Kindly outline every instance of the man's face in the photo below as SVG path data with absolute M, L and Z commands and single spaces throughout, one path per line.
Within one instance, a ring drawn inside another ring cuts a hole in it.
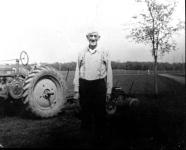
M 97 32 L 91 32 L 93 33 L 89 33 L 87 36 L 88 41 L 89 39 L 89 45 L 92 46 L 96 46 L 97 44 L 97 42 L 100 37 Z

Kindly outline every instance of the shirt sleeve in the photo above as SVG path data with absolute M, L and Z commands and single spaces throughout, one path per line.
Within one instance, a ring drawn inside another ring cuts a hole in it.
M 111 64 L 110 55 L 108 51 L 106 55 L 107 57 L 106 56 L 107 60 L 107 94 L 111 94 L 113 85 L 113 74 Z
M 74 92 L 79 92 L 79 56 L 78 54 L 78 59 L 77 59 L 75 72 L 74 77 L 73 83 L 74 87 Z

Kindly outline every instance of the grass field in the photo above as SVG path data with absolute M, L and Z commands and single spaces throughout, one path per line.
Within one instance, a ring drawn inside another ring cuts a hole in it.
M 122 87 L 125 92 L 129 92 L 129 90 L 133 81 L 132 91 L 130 91 L 134 94 L 147 95 L 153 95 L 154 93 L 154 89 L 153 85 L 154 83 L 153 78 L 153 74 L 148 74 L 147 71 L 143 71 L 127 70 L 114 70 L 113 77 L 113 86 L 118 86 Z M 171 80 L 163 78 L 164 77 L 159 77 L 158 83 L 159 93 L 161 95 L 169 94 L 173 92 L 174 94 L 175 90 L 174 87 L 175 85 L 180 86 L 179 83 L 177 83 Z M 66 79 L 67 76 L 67 88 L 69 89 L 66 91 L 70 94 L 74 93 L 73 92 L 73 84 L 74 72 L 72 71 L 68 73 L 68 77 L 67 74 L 67 72 L 63 71 L 62 73 L 65 79 Z M 183 88 L 182 85 L 181 88 Z M 173 75 L 173 72 L 172 73 Z
M 182 150 L 186 145 L 186 99 L 185 86 L 178 83 L 170 79 L 162 77 L 158 77 L 158 82 L 159 94 L 158 99 L 154 98 L 153 85 L 153 76 L 148 74 L 145 72 L 129 72 L 116 70 L 118 71 L 114 71 L 114 84 L 123 88 L 126 93 L 128 92 L 132 82 L 134 82 L 131 93 L 136 95 L 140 99 L 141 103 L 139 107 L 135 109 L 123 108 L 113 117 L 109 118 L 107 123 L 108 141 L 104 148 L 110 149 L 115 148 L 120 148 L 137 150 L 146 149 Z M 74 113 L 73 111 L 67 111 L 60 114 L 57 117 L 43 120 L 30 118 L 13 114 L 9 115 L 5 114 L 1 114 L 0 123 L 0 143 L 6 147 L 11 148 L 25 148 L 23 147 L 33 148 L 92 148 L 92 145 L 88 141 L 80 139 L 79 125 L 80 127 L 80 121 Z M 69 72 L 67 83 L 68 93 L 69 95 L 73 93 L 73 82 L 74 72 Z M 12 110 L 16 108 L 12 105 L 8 105 L 6 109 Z M 67 72 L 62 72 L 65 79 Z

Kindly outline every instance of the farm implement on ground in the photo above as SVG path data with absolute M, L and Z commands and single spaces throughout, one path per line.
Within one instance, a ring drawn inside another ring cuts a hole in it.
M 118 107 L 127 106 L 131 108 L 138 107 L 138 106 L 140 103 L 139 99 L 135 97 L 135 96 L 130 93 L 132 92 L 126 93 L 125 93 L 123 89 L 121 87 L 117 87 L 117 86 L 112 88 L 111 98 L 107 100 L 106 105 L 106 111 L 108 115 L 113 115 L 117 112 L 118 108 Z M 131 90 L 133 85 L 133 81 L 130 89 L 131 92 Z

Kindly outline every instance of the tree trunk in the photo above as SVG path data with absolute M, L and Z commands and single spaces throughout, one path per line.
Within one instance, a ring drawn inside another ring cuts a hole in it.
M 154 56 L 154 85 L 155 97 L 159 96 L 158 95 L 158 78 L 157 65 L 157 56 Z

